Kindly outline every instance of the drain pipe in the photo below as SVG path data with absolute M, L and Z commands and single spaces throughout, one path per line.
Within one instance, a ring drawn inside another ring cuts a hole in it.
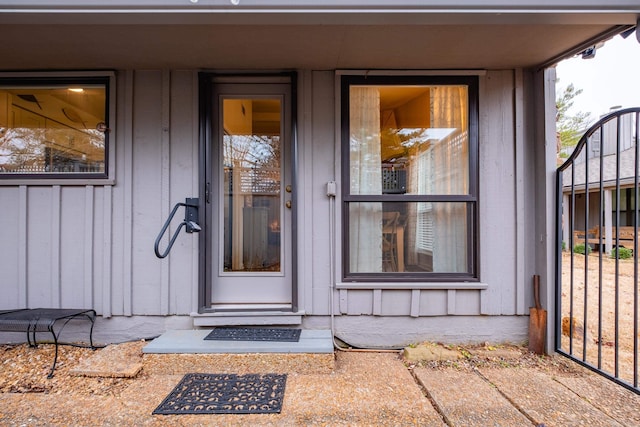
M 327 195 L 329 199 L 329 228 L 330 248 L 329 267 L 330 281 L 329 285 L 330 299 L 330 326 L 333 345 L 335 349 L 345 352 L 362 352 L 385 353 L 400 353 L 402 349 L 385 349 L 342 347 L 336 341 L 335 326 L 334 295 L 336 290 L 335 281 L 335 247 L 336 243 L 335 226 L 335 204 L 336 190 L 337 186 L 335 181 L 331 181 L 327 183 Z M 343 342 L 348 345 L 346 341 Z

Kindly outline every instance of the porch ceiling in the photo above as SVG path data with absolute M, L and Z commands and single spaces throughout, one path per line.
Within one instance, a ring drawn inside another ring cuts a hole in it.
M 145 15 L 47 14 L 24 14 L 4 13 L 0 9 L 0 36 L 5 42 L 0 45 L 0 70 L 53 69 L 124 69 L 128 68 L 221 69 L 335 69 L 361 68 L 382 69 L 500 69 L 538 66 L 613 28 L 635 25 L 637 17 L 634 13 L 620 14 L 508 15 L 422 15 L 419 19 L 409 14 L 390 14 L 350 15 L 313 15 L 268 15 L 150 15 L 145 20 Z

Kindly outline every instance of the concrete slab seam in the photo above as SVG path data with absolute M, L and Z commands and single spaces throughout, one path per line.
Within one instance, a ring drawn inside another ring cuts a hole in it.
M 474 372 L 483 380 L 493 387 L 502 396 L 515 408 L 524 416 L 531 421 L 534 425 L 539 427 L 545 425 L 543 421 L 538 421 L 525 410 L 514 400 L 506 393 L 501 390 L 497 385 L 493 383 L 486 377 L 481 373 L 479 369 L 473 368 Z
M 599 412 L 603 414 L 609 418 L 616 423 L 624 424 L 624 422 L 618 420 L 610 414 L 606 409 L 601 407 L 587 397 L 577 392 L 561 381 L 560 381 L 554 376 L 552 376 L 551 379 L 558 384 L 560 384 L 564 388 L 575 395 L 583 401 L 587 403 Z
M 432 406 L 435 410 L 440 416 L 445 424 L 450 427 L 455 427 L 451 420 L 446 416 L 445 412 L 424 384 L 416 374 L 414 370 L 410 368 L 408 369 L 411 375 L 424 396 L 428 399 Z

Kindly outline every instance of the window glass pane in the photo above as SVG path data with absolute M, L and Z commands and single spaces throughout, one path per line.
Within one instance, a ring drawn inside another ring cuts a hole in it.
M 225 272 L 281 272 L 281 249 L 280 233 L 283 221 L 281 207 L 281 177 L 282 161 L 281 138 L 281 102 L 277 99 L 224 99 L 223 104 L 223 115 L 224 133 L 223 140 L 224 184 L 223 198 L 224 235 L 222 252 Z
M 350 195 L 406 194 L 429 195 L 437 194 L 456 195 L 469 194 L 469 178 L 468 87 L 464 85 L 361 86 L 351 85 L 349 95 L 350 127 L 349 131 Z
M 412 272 L 457 273 L 469 273 L 468 268 L 469 251 L 468 244 L 468 203 L 430 202 L 360 202 L 349 204 L 349 267 L 351 273 Z
M 84 84 L 80 83 L 50 84 L 20 84 L 4 85 L 0 83 L 0 175 L 21 174 L 46 174 L 105 173 L 106 153 L 106 114 L 107 96 L 106 84 Z

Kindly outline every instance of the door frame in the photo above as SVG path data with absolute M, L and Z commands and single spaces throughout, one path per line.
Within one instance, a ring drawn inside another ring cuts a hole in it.
M 212 99 L 214 91 L 214 79 L 225 78 L 225 83 L 235 83 L 290 84 L 290 150 L 289 154 L 292 186 L 291 199 L 292 206 L 291 211 L 291 309 L 286 312 L 297 312 L 299 307 L 298 276 L 297 230 L 298 204 L 297 190 L 298 176 L 297 105 L 297 75 L 296 71 L 272 73 L 245 73 L 199 72 L 198 80 L 199 118 L 199 140 L 198 181 L 200 202 L 199 209 L 199 224 L 203 224 L 202 231 L 199 235 L 198 280 L 198 312 L 202 314 L 220 312 L 211 307 L 213 279 L 211 258 L 213 253 L 213 233 L 209 231 L 218 224 L 212 224 L 212 199 L 215 195 L 213 184 L 212 152 L 214 140 L 213 125 L 214 104 Z M 242 311 L 253 311 L 248 309 Z

